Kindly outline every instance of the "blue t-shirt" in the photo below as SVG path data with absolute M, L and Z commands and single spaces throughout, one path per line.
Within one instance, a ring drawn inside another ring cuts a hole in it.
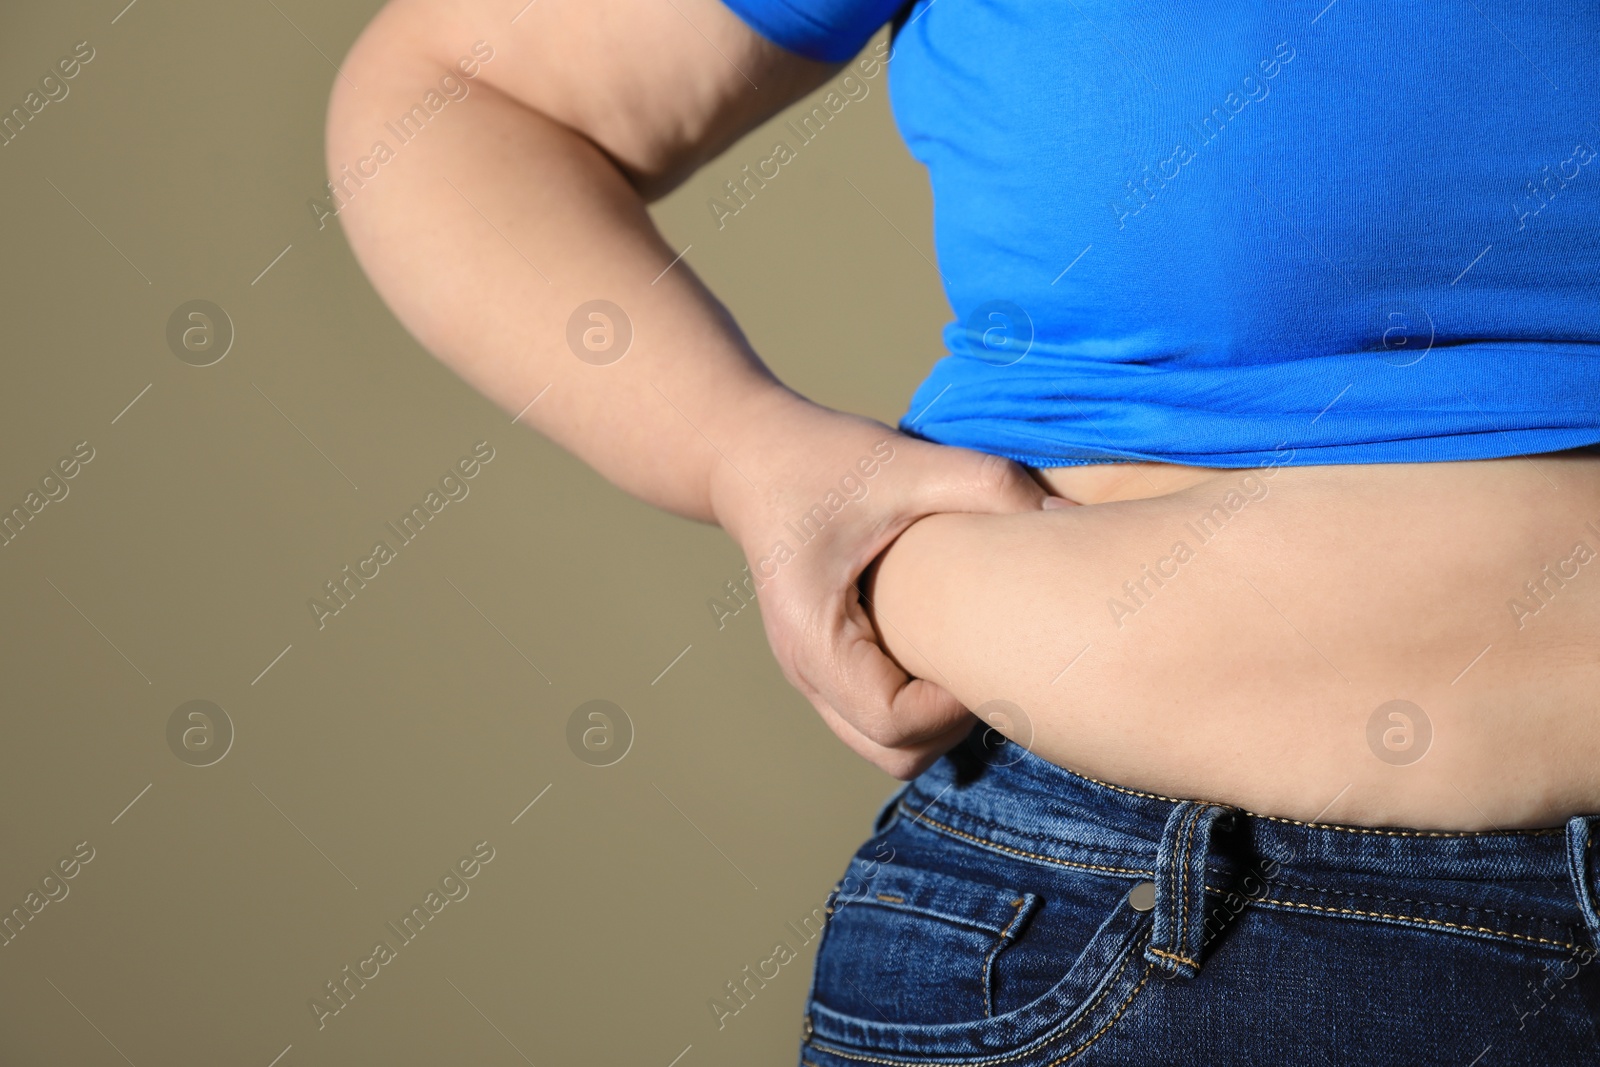
M 849 59 L 885 21 L 894 20 L 890 97 L 902 136 L 931 176 L 937 256 L 955 319 L 944 328 L 945 353 L 912 398 L 900 428 L 919 436 L 1044 466 L 1136 459 L 1225 467 L 1475 459 L 1550 451 L 1600 442 L 1600 8 L 1586 4 L 1388 0 L 1212 3 L 1154 0 L 724 0 L 756 31 L 791 51 L 828 62 Z

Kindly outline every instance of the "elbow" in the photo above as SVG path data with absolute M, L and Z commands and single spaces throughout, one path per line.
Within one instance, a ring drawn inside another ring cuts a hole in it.
M 364 77 L 391 55 L 398 45 L 395 35 L 384 27 L 385 17 L 390 9 L 385 9 L 361 34 L 341 62 L 333 81 L 326 112 L 324 131 L 325 184 L 322 196 L 309 203 L 319 230 L 324 229 L 356 199 L 367 181 L 376 176 L 372 150 L 374 145 L 373 131 L 382 95 L 371 85 L 365 90 L 358 87 L 368 80 Z
M 406 0 L 391 0 L 359 35 L 339 65 L 328 101 L 324 131 L 326 184 L 323 210 L 316 210 L 319 230 L 348 209 L 377 200 L 364 191 L 410 142 L 476 90 L 482 65 L 494 58 L 494 47 L 478 40 L 459 58 L 448 56 L 437 41 L 460 39 L 466 27 L 440 25 L 440 16 L 432 5 Z M 360 243 L 360 226 L 344 226 L 353 244 Z

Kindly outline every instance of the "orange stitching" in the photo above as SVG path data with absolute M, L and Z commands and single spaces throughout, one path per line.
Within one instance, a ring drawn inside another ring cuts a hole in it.
M 1171 943 L 1173 949 L 1178 948 L 1186 930 L 1187 884 L 1187 863 L 1194 837 L 1197 831 L 1199 819 L 1206 810 L 1215 805 L 1208 803 L 1202 803 L 1195 810 L 1186 839 L 1181 869 L 1181 888 L 1179 892 L 1180 904 L 1180 919 Z
M 1178 896 L 1178 865 L 1174 864 L 1166 874 L 1166 889 L 1174 896 Z M 1190 809 L 1178 820 L 1178 832 L 1181 836 L 1185 826 L 1190 816 L 1194 816 L 1194 809 Z M 1155 857 L 1155 865 L 1162 866 L 1162 850 L 1166 844 L 1166 836 L 1163 832 L 1162 839 L 1162 848 L 1158 848 Z M 1152 926 L 1150 926 L 1150 941 L 1155 942 L 1154 914 L 1151 916 Z M 1178 843 L 1173 842 L 1173 859 L 1178 859 Z M 1165 912 L 1171 922 L 1171 904 L 1167 904 Z
M 881 901 L 897 903 L 904 903 L 904 897 L 881 893 L 877 893 L 876 898 Z
M 1189 832 L 1184 839 L 1184 856 L 1178 866 L 1178 926 L 1174 926 L 1172 946 L 1174 950 L 1181 946 L 1184 935 L 1184 924 L 1189 918 L 1189 849 L 1194 848 L 1195 834 L 1200 827 L 1200 818 L 1211 805 L 1196 805 L 1193 818 L 1189 822 Z
M 1417 917 L 1368 912 L 1351 909 L 1333 909 L 1320 906 L 1265 898 L 1252 897 L 1223 888 L 1206 885 L 1206 891 L 1226 897 L 1231 894 L 1240 897 L 1248 903 L 1269 903 L 1327 911 L 1342 911 L 1352 914 L 1432 923 L 1453 928 L 1491 934 L 1563 947 L 1578 947 L 1567 943 L 1508 932 Z M 1492 914 L 1515 919 L 1561 925 L 1551 920 L 1494 909 L 1440 902 L 1400 898 L 1343 890 L 1330 890 L 1287 883 L 1279 883 L 1282 887 L 1343 896 L 1353 896 Z
M 1178 896 L 1178 879 L 1181 869 L 1181 865 L 1175 865 L 1169 870 L 1168 883 L 1169 890 L 1172 896 Z M 1194 808 L 1185 812 L 1180 821 L 1180 827 L 1177 833 L 1181 836 L 1184 832 L 1183 828 L 1190 818 L 1196 816 L 1198 808 Z M 1173 941 L 1175 937 L 1168 943 L 1174 948 L 1178 947 Z M 1170 905 L 1165 913 L 1170 917 Z M 1157 865 L 1160 861 L 1158 848 Z M 1176 842 L 1172 848 L 1176 853 Z
M 1091 1045 L 1107 1032 L 1121 1017 L 1147 982 L 1154 965 L 1148 964 L 1138 983 L 1110 1020 L 1083 1044 L 1065 1055 L 1051 1062 L 1047 1067 L 1054 1067 L 1076 1056 Z
M 1198 961 L 1176 954 L 1167 952 L 1163 950 L 1152 947 L 1148 950 L 1153 954 L 1180 962 L 1194 967 L 1198 969 L 1200 965 Z
M 1131 948 L 1124 956 L 1121 964 L 1114 975 L 1104 984 L 1099 995 L 1087 1006 L 1077 1012 L 1077 1018 L 1057 1032 L 1050 1033 L 1029 1043 L 1023 1050 L 993 1059 L 967 1061 L 965 1067 L 993 1067 L 1020 1059 L 1068 1034 L 1094 1012 L 1127 970 L 1136 950 Z M 917 1067 L 912 1061 L 889 1059 L 844 1051 L 823 1041 L 812 1040 L 814 1046 L 842 1058 L 897 1067 Z M 1153 965 L 1147 965 L 1143 976 L 1117 1014 L 1119 1016 L 1145 982 Z M 1074 1050 L 1068 1057 L 1076 1054 Z
M 1244 809 L 1239 809 L 1246 815 L 1255 818 L 1321 830 L 1330 830 L 1347 833 L 1402 837 L 1431 838 L 1458 838 L 1512 836 L 1549 836 L 1564 833 L 1564 828 L 1538 828 L 1484 831 L 1437 831 L 1391 830 L 1317 823 L 1260 814 Z
M 1396 897 L 1345 889 L 1332 889 L 1322 886 L 1309 886 L 1271 879 L 1272 884 L 1280 888 L 1294 889 L 1337 896 L 1350 896 L 1444 908 L 1460 911 L 1480 912 L 1533 922 L 1540 922 L 1552 925 L 1566 925 L 1556 920 L 1473 905 Z M 1231 892 L 1246 899 L 1254 899 L 1236 891 L 1206 885 L 1206 889 L 1210 892 L 1225 896 Z
M 1268 898 L 1252 898 L 1261 903 L 1269 903 L 1333 913 L 1358 915 L 1418 922 L 1577 950 L 1580 946 L 1565 942 L 1479 927 L 1451 923 L 1419 917 L 1367 912 L 1351 909 L 1335 909 Z M 974 836 L 915 812 L 902 803 L 900 808 L 917 822 L 923 822 L 982 847 L 1039 860 L 1052 864 L 1117 873 L 1153 876 L 1151 871 L 1078 863 L 1014 848 Z M 1468 834 L 1454 835 L 1440 835 L 1436 836 L 1473 836 Z M 1206 886 L 1214 892 L 1226 892 Z M 1513 833 L 1525 831 L 1507 831 Z
M 1483 837 L 1525 835 L 1535 836 L 1561 834 L 1565 832 L 1564 827 L 1482 831 L 1411 831 L 1347 826 L 1304 821 L 1262 814 L 1241 808 L 1240 812 L 1249 817 L 1311 828 L 1361 834 L 1404 837 Z M 1056 764 L 1051 765 L 1072 776 L 1127 795 L 1181 804 L 1184 799 L 1134 790 L 1110 783 Z
M 991 983 L 992 963 L 999 950 L 1003 947 L 1010 932 L 1020 918 L 1027 899 L 1025 895 L 1014 900 L 1014 915 L 1000 934 L 999 939 L 986 957 L 984 967 L 985 1003 L 985 1017 L 992 1017 L 992 990 Z
M 1258 902 L 1330 913 L 1347 914 L 1429 924 L 1448 928 L 1488 934 L 1575 950 L 1581 948 L 1575 944 L 1497 930 L 1447 922 L 1423 917 L 1370 912 L 1344 908 L 1332 908 L 1312 904 L 1280 900 L 1273 898 L 1262 898 Z
M 1133 869 L 1082 863 L 1052 857 L 1015 848 L 975 836 L 927 817 L 925 813 L 917 813 L 902 804 L 902 810 L 916 822 L 924 822 L 943 831 L 972 842 L 982 847 L 1026 857 L 1053 864 L 1122 874 L 1141 875 L 1152 878 L 1155 872 L 1147 869 Z

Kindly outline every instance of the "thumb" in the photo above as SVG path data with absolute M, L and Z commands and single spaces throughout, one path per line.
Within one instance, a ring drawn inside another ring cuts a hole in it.
M 1051 495 L 1020 465 L 1001 456 L 945 446 L 926 446 L 930 454 L 918 455 L 914 480 L 918 510 L 949 512 L 1008 513 L 1040 510 Z

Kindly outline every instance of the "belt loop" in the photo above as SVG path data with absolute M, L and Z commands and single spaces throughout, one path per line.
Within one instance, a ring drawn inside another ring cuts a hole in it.
M 1144 957 L 1171 976 L 1193 977 L 1198 974 L 1204 937 L 1205 875 L 1213 827 L 1222 819 L 1225 827 L 1235 814 L 1230 807 L 1206 802 L 1184 801 L 1177 804 L 1166 822 L 1156 860 L 1155 900 L 1151 938 Z
M 1594 856 L 1594 839 L 1600 824 L 1600 816 L 1592 815 L 1573 816 L 1566 825 L 1568 867 L 1579 908 L 1584 918 L 1592 946 L 1600 949 L 1600 907 L 1596 884 L 1595 873 L 1600 864 Z

